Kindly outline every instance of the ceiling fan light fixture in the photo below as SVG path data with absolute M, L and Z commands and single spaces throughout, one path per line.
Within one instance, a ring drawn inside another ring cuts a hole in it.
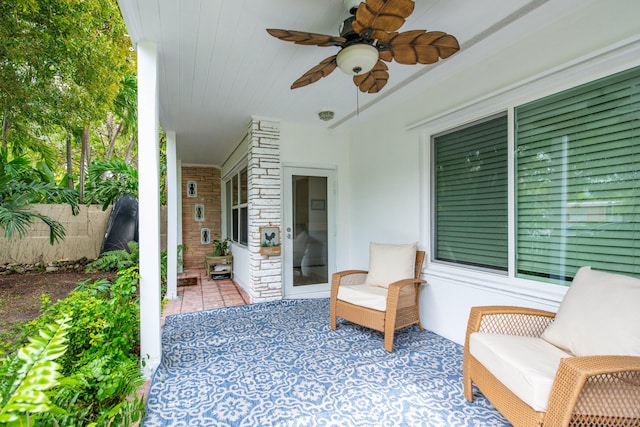
M 349 45 L 342 49 L 337 55 L 336 61 L 339 68 L 345 73 L 349 75 L 358 75 L 370 72 L 379 60 L 379 54 L 378 49 L 371 45 L 363 43 Z

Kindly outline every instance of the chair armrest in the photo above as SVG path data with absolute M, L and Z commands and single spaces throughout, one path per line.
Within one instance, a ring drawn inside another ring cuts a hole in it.
M 413 279 L 405 279 L 394 282 L 390 284 L 388 288 L 390 292 L 395 291 L 399 291 L 403 288 L 407 286 L 416 285 L 420 285 L 426 283 L 427 283 L 427 281 L 423 279 L 417 279 L 411 278 Z
M 348 281 L 348 276 L 350 276 L 360 274 L 366 275 L 369 271 L 361 270 L 346 270 L 342 271 L 333 273 L 332 278 L 332 282 L 338 280 L 339 282 L 343 280 L 343 278 L 347 278 Z
M 637 421 L 640 417 L 640 357 L 634 356 L 581 356 L 561 359 L 559 367 L 551 391 L 545 419 L 545 425 L 567 426 L 574 416 L 588 423 L 580 425 L 600 424 L 596 421 L 604 419 L 617 419 L 619 425 L 633 425 L 629 420 Z
M 420 294 L 420 285 L 428 282 L 425 280 L 412 278 L 410 279 L 404 279 L 391 283 L 388 288 L 387 299 L 387 303 L 386 312 L 392 314 L 398 308 L 411 305 L 417 305 Z
M 361 283 L 364 281 L 363 278 L 369 272 L 362 270 L 346 270 L 334 273 L 333 272 L 331 283 L 331 299 L 334 300 L 337 298 L 338 290 L 341 285 L 345 285 Z
M 472 307 L 469 315 L 466 337 L 467 344 L 470 333 L 481 332 L 512 335 L 539 337 L 548 325 L 552 323 L 555 317 L 555 313 L 543 310 L 531 308 L 511 306 L 484 306 L 480 307 Z

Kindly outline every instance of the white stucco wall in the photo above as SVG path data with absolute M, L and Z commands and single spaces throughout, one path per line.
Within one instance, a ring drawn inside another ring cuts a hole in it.
M 488 40 L 489 50 L 478 44 L 468 53 L 477 59 L 476 65 L 444 75 L 439 67 L 420 78 L 431 79 L 433 84 L 418 94 L 401 90 L 389 96 L 388 100 L 395 100 L 395 105 L 385 105 L 385 111 L 377 111 L 377 106 L 362 113 L 351 131 L 350 158 L 350 232 L 345 242 L 350 250 L 340 260 L 338 268 L 366 268 L 368 261 L 365 249 L 371 240 L 391 242 L 419 240 L 421 248 L 430 251 L 428 146 L 430 134 L 463 124 L 528 100 L 637 65 L 639 55 L 627 55 L 615 60 L 598 62 L 599 54 L 580 64 L 578 59 L 639 35 L 640 2 L 632 0 L 617 0 L 612 2 L 582 2 L 580 8 L 567 9 L 564 14 L 544 15 L 545 5 L 535 12 L 540 18 L 537 27 L 530 30 L 518 26 L 518 22 Z M 425 327 L 462 344 L 469 308 L 474 305 L 495 304 L 512 304 L 532 306 L 555 310 L 567 288 L 490 274 L 481 274 L 462 269 L 428 264 L 425 273 L 429 283 L 424 289 L 421 302 L 422 319 Z M 569 68 L 547 76 L 548 72 L 572 64 Z M 446 61 L 455 62 L 455 56 Z M 527 82 L 524 88 L 516 87 Z
M 552 0 L 531 13 L 535 18 L 524 24 L 518 21 L 463 52 L 467 59 L 475 59 L 473 66 L 457 61 L 455 55 L 447 60 L 448 67 L 433 66 L 416 81 L 424 89 L 417 92 L 414 85 L 385 94 L 386 101 L 361 111 L 360 116 L 332 129 L 280 121 L 280 155 L 283 166 L 336 168 L 337 202 L 336 270 L 368 267 L 368 242 L 403 242 L 418 241 L 422 249 L 430 250 L 429 140 L 432 134 L 461 125 L 540 97 L 635 66 L 640 64 L 640 3 L 636 0 L 563 0 Z M 421 318 L 426 328 L 462 344 L 470 307 L 476 305 L 501 304 L 525 305 L 555 311 L 567 288 L 502 275 L 475 272 L 467 269 L 443 266 L 428 261 L 424 273 L 429 283 L 424 289 L 421 301 Z
M 350 167 L 350 132 L 341 129 L 333 130 L 290 122 L 281 122 L 281 160 L 282 166 L 336 168 L 336 247 L 335 255 L 337 270 L 342 269 L 343 261 L 348 255 L 351 235 L 349 231 L 353 226 L 351 220 L 350 209 L 353 203 L 350 183 L 353 178 L 353 172 Z

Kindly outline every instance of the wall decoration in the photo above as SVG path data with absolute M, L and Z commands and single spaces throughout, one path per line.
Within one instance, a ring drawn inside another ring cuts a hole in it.
M 195 181 L 188 181 L 186 190 L 188 199 L 189 198 L 193 198 L 197 197 L 197 182 Z
M 211 232 L 209 228 L 201 228 L 200 231 L 200 240 L 201 244 L 210 244 L 211 242 Z
M 325 210 L 326 208 L 326 204 L 325 200 L 321 199 L 312 199 L 310 203 L 312 211 L 313 210 Z
M 281 254 L 280 233 L 280 228 L 277 226 L 264 226 L 260 228 L 260 243 L 261 241 L 260 253 L 261 255 L 270 256 L 276 256 Z
M 194 213 L 195 221 L 199 222 L 203 222 L 204 220 L 204 205 L 202 204 L 196 204 L 194 209 L 195 211 Z

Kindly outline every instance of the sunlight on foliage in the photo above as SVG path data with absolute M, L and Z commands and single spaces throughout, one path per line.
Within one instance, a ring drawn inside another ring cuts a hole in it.
M 0 398 L 4 406 L 0 410 L 0 422 L 24 424 L 28 414 L 57 413 L 65 413 L 62 409 L 52 403 L 50 398 L 46 392 L 60 384 L 60 365 L 54 361 L 64 355 L 67 349 L 67 340 L 66 336 L 70 327 L 71 317 L 66 315 L 61 319 L 48 325 L 40 331 L 38 335 L 29 339 L 30 344 L 20 349 L 14 359 L 9 362 L 8 377 L 14 377 L 13 382 L 8 389 L 2 388 Z

